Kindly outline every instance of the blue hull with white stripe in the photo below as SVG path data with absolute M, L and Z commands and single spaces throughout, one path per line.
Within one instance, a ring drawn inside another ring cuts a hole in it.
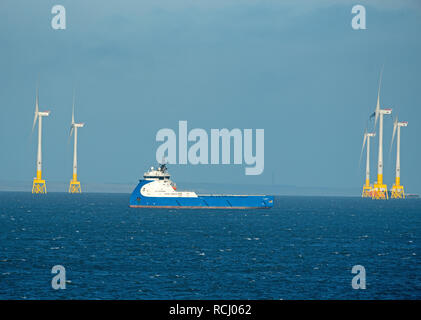
M 272 208 L 274 200 L 273 196 L 261 195 L 199 195 L 196 197 L 179 197 L 175 196 L 167 197 L 148 197 L 141 194 L 141 188 L 152 181 L 147 180 L 141 180 L 132 193 L 130 199 L 130 207 L 147 208 L 190 208 L 195 209 L 199 208 L 208 209 L 240 209 L 263 208 Z

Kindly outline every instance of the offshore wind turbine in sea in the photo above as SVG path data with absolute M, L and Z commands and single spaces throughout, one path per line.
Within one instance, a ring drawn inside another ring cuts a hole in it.
M 77 138 L 78 128 L 82 128 L 84 125 L 84 123 L 76 123 L 74 119 L 74 117 L 75 95 L 73 95 L 72 117 L 72 119 L 70 131 L 70 137 L 72 134 L 74 130 L 74 144 L 73 165 L 73 174 L 72 179 L 70 182 L 69 189 L 69 193 L 82 193 L 80 183 L 77 179 Z
M 380 109 L 380 92 L 382 77 L 382 73 L 381 71 L 380 78 L 378 92 L 376 109 L 374 113 L 375 117 L 375 127 L 376 129 L 378 119 L 379 121 L 379 127 L 378 136 L 379 140 L 378 153 L 378 167 L 377 180 L 374 184 L 372 190 L 372 199 L 387 199 L 388 197 L 387 187 L 383 180 L 383 116 L 388 115 L 392 113 L 392 109 Z
M 47 193 L 46 185 L 45 180 L 42 179 L 42 117 L 49 116 L 50 111 L 39 111 L 39 104 L 38 85 L 36 91 L 36 96 L 35 113 L 32 130 L 32 133 L 38 119 L 38 146 L 37 153 L 36 172 L 36 176 L 33 181 L 32 193 L 43 194 Z
M 375 137 L 376 133 L 369 133 L 368 134 L 367 129 L 364 134 L 363 146 L 362 146 L 360 158 L 360 163 L 364 149 L 365 145 L 366 147 L 366 170 L 365 183 L 363 187 L 362 196 L 363 197 L 372 197 L 373 186 L 370 183 L 370 139 L 371 137 Z
M 399 199 L 400 198 L 405 198 L 404 188 L 400 183 L 400 128 L 403 127 L 407 127 L 408 122 L 404 121 L 403 122 L 399 122 L 397 117 L 396 117 L 394 122 L 392 139 L 391 144 L 391 149 L 393 144 L 395 135 L 397 132 L 397 144 L 396 165 L 396 173 L 395 182 L 391 190 L 391 198 Z

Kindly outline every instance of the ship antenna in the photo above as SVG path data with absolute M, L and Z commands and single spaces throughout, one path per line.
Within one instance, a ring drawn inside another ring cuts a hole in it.
M 162 158 L 162 162 L 160 164 L 160 168 L 162 172 L 165 172 L 167 170 L 166 165 L 166 160 L 164 156 Z

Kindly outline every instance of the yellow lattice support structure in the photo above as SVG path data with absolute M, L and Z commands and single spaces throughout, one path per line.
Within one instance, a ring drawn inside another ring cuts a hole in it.
M 379 200 L 380 199 L 388 199 L 388 197 L 387 186 L 383 184 L 382 185 L 378 184 L 375 184 L 373 188 L 372 194 L 372 198 L 375 199 Z
M 46 185 L 45 180 L 42 179 L 42 174 L 41 170 L 37 170 L 37 176 L 33 181 L 32 193 L 35 194 L 43 194 L 47 193 Z
M 69 193 L 81 193 L 81 189 L 80 182 L 78 181 L 70 181 L 69 189 Z
M 391 190 L 391 198 L 394 199 L 404 199 L 405 197 L 404 188 L 401 184 L 400 186 L 400 178 L 398 177 L 396 177 L 396 181 Z
M 38 179 L 34 178 L 33 182 L 32 193 L 35 194 L 46 194 L 47 192 L 45 180 Z
M 80 182 L 77 179 L 77 174 L 73 174 L 73 178 L 70 182 L 69 189 L 69 193 L 82 193 L 81 188 Z
M 388 199 L 388 196 L 387 185 L 383 183 L 383 176 L 382 174 L 378 174 L 378 181 L 373 185 L 372 198 L 375 199 Z
M 371 198 L 372 196 L 373 189 L 371 185 L 365 185 L 363 186 L 362 197 L 365 198 Z

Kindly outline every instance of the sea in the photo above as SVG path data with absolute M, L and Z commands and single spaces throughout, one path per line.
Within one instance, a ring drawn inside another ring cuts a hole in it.
M 75 195 L 52 193 L 37 195 L 21 192 L 0 192 L 0 299 L 254 299 L 286 300 L 305 299 L 421 299 L 420 237 L 421 233 L 421 199 L 414 199 L 379 201 L 354 197 L 276 197 L 273 209 L 248 210 L 141 209 L 129 208 L 129 194 L 113 194 L 87 193 Z M 58 274 L 65 278 L 65 289 L 54 289 L 52 284 Z M 355 276 L 359 277 L 359 288 L 355 289 L 352 284 Z M 53 270 L 54 266 L 63 266 L 59 273 Z M 360 286 L 365 279 L 365 289 Z

